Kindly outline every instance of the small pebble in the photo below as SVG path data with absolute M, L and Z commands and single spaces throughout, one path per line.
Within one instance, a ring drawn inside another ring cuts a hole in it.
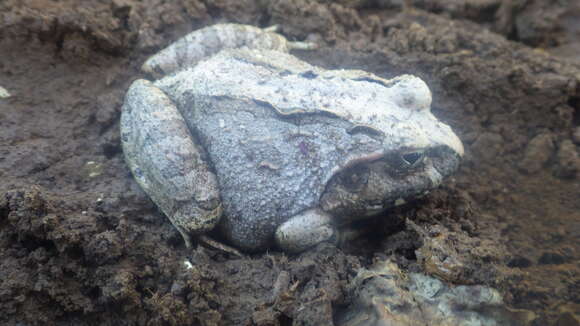
M 103 165 L 99 163 L 93 161 L 89 161 L 85 164 L 84 171 L 85 175 L 89 177 L 89 178 L 93 178 L 99 176 L 103 173 Z
M 193 264 L 188 260 L 187 259 L 183 261 L 185 262 L 183 262 L 186 269 L 188 269 L 188 270 L 193 268 Z
M 0 99 L 3 98 L 7 98 L 11 96 L 11 94 L 4 88 L 0 86 Z

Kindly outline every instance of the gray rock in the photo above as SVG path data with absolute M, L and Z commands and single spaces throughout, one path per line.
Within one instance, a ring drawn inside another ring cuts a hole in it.
M 530 325 L 535 318 L 535 314 L 531 311 L 510 309 L 506 307 L 499 292 L 492 288 L 478 285 L 468 286 L 462 285 L 456 286 L 448 285 L 437 279 L 418 273 L 405 274 L 394 263 L 387 261 L 377 263 L 371 270 L 362 269 L 353 281 L 351 289 L 354 293 L 354 303 L 338 317 L 337 326 L 398 326 L 421 325 L 458 326 Z

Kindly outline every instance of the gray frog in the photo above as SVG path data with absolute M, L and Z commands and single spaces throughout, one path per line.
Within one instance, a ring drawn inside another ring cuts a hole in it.
M 289 49 L 312 47 L 308 43 L 289 42 L 272 30 L 234 24 L 219 24 L 196 31 L 177 41 L 147 61 L 142 70 L 161 77 L 155 81 L 136 80 L 129 89 L 122 109 L 121 132 L 124 154 L 135 179 L 179 231 L 189 247 L 191 236 L 198 237 L 217 226 L 227 241 L 246 251 L 258 251 L 277 246 L 286 252 L 300 252 L 322 241 L 336 241 L 352 221 L 377 215 L 389 208 L 425 194 L 457 169 L 463 150 L 462 143 L 449 127 L 436 119 L 430 111 L 431 93 L 426 84 L 416 76 L 404 75 L 388 80 L 360 70 L 326 70 L 306 63 L 289 54 Z

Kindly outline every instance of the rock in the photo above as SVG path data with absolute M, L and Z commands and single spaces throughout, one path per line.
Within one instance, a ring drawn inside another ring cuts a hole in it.
M 570 179 L 574 179 L 577 173 L 580 169 L 580 158 L 576 146 L 571 140 L 567 139 L 561 142 L 557 154 L 557 166 L 555 171 L 555 175 L 561 178 Z
M 11 96 L 11 94 L 4 88 L 0 86 L 0 99 L 5 98 L 7 98 Z
M 539 172 L 545 165 L 551 157 L 555 148 L 553 135 L 546 133 L 535 136 L 528 144 L 523 158 L 519 164 L 519 168 L 523 171 L 529 174 L 533 174 Z
M 469 286 L 450 286 L 437 279 L 418 273 L 405 274 L 397 265 L 389 261 L 381 261 L 369 270 L 361 269 L 353 281 L 354 302 L 345 312 L 340 315 L 336 324 L 340 326 L 385 325 L 399 326 L 408 325 L 452 325 L 456 326 L 469 325 L 530 325 L 535 318 L 535 314 L 531 311 L 511 309 L 504 304 L 502 297 L 496 289 L 479 285 Z
M 88 161 L 83 168 L 83 175 L 86 177 L 90 178 L 94 178 L 100 176 L 103 172 L 104 169 L 103 164 L 93 161 Z
M 495 160 L 500 152 L 504 140 L 500 134 L 495 133 L 485 132 L 478 136 L 474 143 L 473 143 L 472 147 L 476 154 L 486 161 Z

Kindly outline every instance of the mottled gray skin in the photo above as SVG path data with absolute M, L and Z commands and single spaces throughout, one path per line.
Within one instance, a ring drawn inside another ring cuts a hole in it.
M 439 185 L 444 177 L 455 171 L 463 151 L 461 143 L 449 127 L 438 121 L 429 111 L 431 96 L 429 89 L 418 77 L 405 75 L 389 81 L 363 71 L 349 70 L 330 71 L 312 66 L 284 52 L 280 47 L 256 46 L 244 40 L 244 48 L 230 38 L 250 39 L 258 29 L 241 25 L 226 24 L 203 29 L 177 42 L 179 49 L 170 47 L 148 61 L 143 70 L 173 73 L 154 82 L 138 80 L 131 86 L 125 101 L 121 126 L 123 145 L 127 161 L 136 179 L 188 241 L 188 234 L 201 234 L 216 225 L 221 213 L 220 230 L 227 240 L 236 246 L 248 251 L 263 250 L 276 244 L 284 250 L 294 252 L 303 250 L 321 241 L 338 239 L 337 227 L 358 218 L 371 216 L 418 196 Z M 223 51 L 203 49 L 204 32 L 223 46 Z M 212 53 L 207 59 L 179 52 Z M 195 39 L 199 43 L 189 44 L 184 39 Z

